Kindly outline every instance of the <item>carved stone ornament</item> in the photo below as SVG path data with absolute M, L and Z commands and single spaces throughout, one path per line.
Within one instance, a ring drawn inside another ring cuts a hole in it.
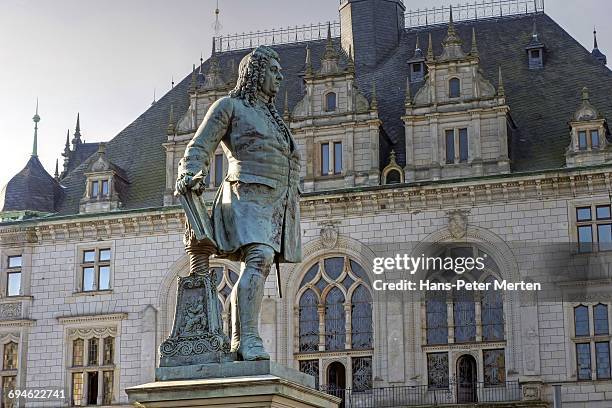
M 320 231 L 320 235 L 322 243 L 325 248 L 331 249 L 335 247 L 337 243 L 339 234 L 337 226 L 331 223 L 327 223 Z
M 20 318 L 22 311 L 21 302 L 17 302 L 15 303 L 8 303 L 0 304 L 0 319 L 4 320 L 7 319 Z
M 467 230 L 468 218 L 467 220 L 468 211 L 464 210 L 453 210 L 448 212 L 448 216 L 449 220 L 448 228 L 451 235 L 454 239 L 460 239 L 466 236 Z
M 522 386 L 523 394 L 523 400 L 526 401 L 535 401 L 540 400 L 541 392 L 541 386 L 538 384 L 525 384 Z

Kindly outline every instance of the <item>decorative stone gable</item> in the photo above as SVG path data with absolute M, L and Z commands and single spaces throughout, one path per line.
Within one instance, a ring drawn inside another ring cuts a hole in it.
M 361 185 L 377 185 L 379 181 L 379 132 L 380 122 L 376 105 L 374 91 L 371 105 L 355 84 L 355 69 L 351 51 L 344 58 L 347 62 L 345 67 L 340 66 L 341 56 L 334 44 L 328 27 L 327 45 L 321 60 L 321 68 L 315 72 L 312 63 L 311 49 L 307 48 L 304 74 L 305 94 L 287 118 L 301 153 L 302 163 L 302 175 L 305 191 L 317 191 Z
M 585 87 L 582 91 L 582 101 L 580 106 L 569 123 L 570 129 L 571 142 L 566 153 L 566 163 L 568 167 L 602 164 L 610 161 L 612 158 L 608 141 L 608 137 L 610 133 L 606 120 L 590 102 L 589 90 Z
M 121 207 L 126 188 L 128 184 L 127 178 L 123 170 L 114 164 L 106 157 L 105 152 L 106 148 L 104 143 L 100 143 L 97 154 L 89 164 L 85 173 L 86 181 L 85 193 L 80 203 L 80 213 L 104 212 L 116 210 Z
M 451 16 L 448 32 L 443 44 L 443 52 L 438 57 L 434 55 L 431 34 L 426 56 L 427 74 L 423 84 L 413 97 L 410 92 L 410 83 L 407 88 L 405 124 L 406 150 L 405 182 L 421 180 L 477 176 L 502 173 L 508 173 L 510 169 L 508 151 L 509 108 L 506 103 L 502 77 L 500 70 L 497 89 L 482 73 L 475 29 L 473 30 L 470 53 L 464 52 L 463 43 L 456 30 Z

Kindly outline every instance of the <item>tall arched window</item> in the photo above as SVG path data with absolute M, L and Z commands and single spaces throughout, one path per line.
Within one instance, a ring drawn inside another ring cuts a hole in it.
M 332 112 L 336 110 L 337 106 L 337 98 L 336 93 L 332 92 L 330 92 L 325 95 L 325 110 L 328 112 Z
M 456 98 L 460 97 L 461 90 L 461 86 L 460 81 L 458 78 L 451 78 L 449 81 L 449 97 L 452 98 Z
M 491 290 L 483 292 L 481 299 L 482 333 L 483 341 L 489 341 L 504 340 L 504 323 L 503 300 L 501 293 L 498 291 Z M 496 280 L 490 276 L 484 282 L 493 285 Z
M 476 340 L 476 319 L 474 297 L 472 291 L 463 290 L 454 292 L 453 306 L 455 339 L 455 343 L 472 342 Z
M 316 376 L 324 387 L 339 385 L 329 383 L 330 374 L 322 368 L 332 363 L 332 358 L 327 351 L 335 351 L 334 356 L 345 353 L 352 372 L 351 383 L 343 385 L 357 391 L 362 391 L 372 387 L 373 312 L 373 304 L 369 278 L 360 264 L 346 256 L 337 256 L 321 259 L 309 268 L 302 278 L 296 301 L 298 343 L 295 349 L 300 371 Z
M 438 344 L 446 344 L 448 341 L 448 329 L 447 310 L 446 297 L 444 292 L 438 291 L 427 291 L 426 307 L 427 343 L 431 345 Z

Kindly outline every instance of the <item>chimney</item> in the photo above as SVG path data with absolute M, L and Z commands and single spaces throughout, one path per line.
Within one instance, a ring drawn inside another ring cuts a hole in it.
M 342 0 L 340 6 L 341 37 L 342 45 L 347 54 L 352 50 L 357 67 L 361 65 L 372 66 L 376 65 L 395 51 L 399 45 L 402 33 L 405 27 L 404 13 L 405 7 L 402 0 Z

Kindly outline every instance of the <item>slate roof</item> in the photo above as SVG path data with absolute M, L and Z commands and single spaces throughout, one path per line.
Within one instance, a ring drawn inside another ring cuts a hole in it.
M 31 156 L 25 167 L 9 181 L 0 192 L 0 212 L 17 211 L 23 211 L 27 210 L 48 213 L 52 213 L 56 211 L 56 204 L 62 197 L 62 190 L 57 182 L 44 168 L 37 156 Z
M 470 51 L 472 26 L 476 31 L 481 64 L 485 77 L 497 86 L 498 66 L 502 67 L 506 94 L 512 118 L 518 129 L 511 151 L 512 171 L 517 172 L 560 168 L 565 166 L 565 151 L 569 143 L 568 121 L 580 104 L 580 91 L 585 85 L 590 91 L 592 104 L 606 117 L 612 120 L 612 72 L 600 63 L 561 27 L 545 14 L 536 14 L 539 38 L 546 46 L 544 70 L 529 71 L 525 49 L 532 37 L 534 15 L 530 14 L 456 23 L 456 28 L 464 43 L 464 51 Z M 165 187 L 165 153 L 162 143 L 166 142 L 170 104 L 174 105 L 175 121 L 188 109 L 188 91 L 192 77 L 190 72 L 180 83 L 106 144 L 106 157 L 123 170 L 129 183 L 124 201 L 124 208 L 132 209 L 162 206 Z M 381 133 L 381 168 L 388 164 L 388 153 L 392 147 L 397 154 L 397 160 L 400 165 L 405 164 L 405 151 L 403 122 L 405 90 L 408 67 L 407 61 L 413 56 L 417 34 L 422 49 L 426 50 L 428 33 L 432 33 L 435 54 L 440 56 L 447 25 L 406 29 L 396 51 L 374 68 L 356 66 L 356 85 L 370 99 L 372 81 L 376 82 L 379 115 L 383 122 Z M 285 79 L 277 100 L 277 107 L 282 113 L 286 86 L 289 96 L 289 108 L 293 108 L 304 95 L 304 88 L 301 76 L 304 70 L 306 42 L 274 46 L 280 55 Z M 81 161 L 61 182 L 67 194 L 58 207 L 59 214 L 76 214 L 85 188 L 84 172 L 95 155 L 93 148 L 90 157 Z M 219 65 L 226 80 L 248 50 L 218 53 Z M 313 68 L 318 71 L 325 46 L 325 39 L 308 42 L 312 55 Z M 346 56 L 342 51 L 341 66 L 346 66 Z M 204 73 L 208 70 L 209 60 L 203 66 Z M 340 51 L 339 39 L 335 39 L 336 48 Z M 413 85 L 415 94 L 419 85 Z

